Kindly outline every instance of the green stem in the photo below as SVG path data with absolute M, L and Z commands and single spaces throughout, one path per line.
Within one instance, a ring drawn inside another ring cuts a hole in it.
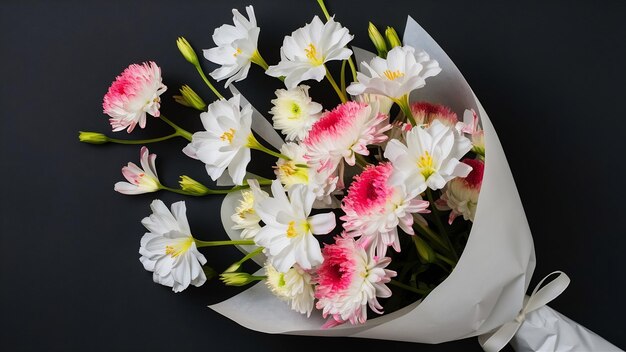
M 429 290 L 419 289 L 403 283 L 392 279 L 393 280 L 390 280 L 389 284 L 408 291 L 416 293 L 421 295 L 425 295 L 429 293 L 431 291 Z
M 267 276 L 259 276 L 251 275 L 250 278 L 251 280 L 256 281 L 261 281 L 267 279 Z
M 204 81 L 214 94 L 220 99 L 225 99 L 223 95 L 212 85 L 203 71 L 199 64 L 198 65 L 194 65 L 196 69 Z
M 445 256 L 442 255 L 438 253 L 435 253 L 436 258 L 448 264 L 453 268 L 456 266 L 456 262 L 455 262 L 451 260 Z
M 228 245 L 255 245 L 255 242 L 252 240 L 241 240 L 219 241 L 204 241 L 193 238 L 198 248 L 205 247 L 221 246 Z
M 440 233 L 445 240 L 447 245 L 451 252 L 455 261 L 458 261 L 458 255 L 455 250 L 443 224 L 441 220 L 440 214 L 438 210 L 435 205 L 434 198 L 431 189 L 427 188 L 426 192 L 428 200 L 432 208 L 433 214 L 435 221 L 436 225 L 438 228 Z
M 260 247 L 255 250 L 249 253 L 245 256 L 239 261 L 236 263 L 240 265 L 242 264 L 246 261 L 261 253 L 264 249 L 264 247 Z
M 347 98 L 339 87 L 327 68 L 326 69 L 326 77 L 338 95 L 342 103 L 343 103 L 347 102 Z
M 321 8 L 321 9 L 323 13 L 326 18 L 327 22 L 330 18 L 329 12 L 328 12 L 323 0 L 317 0 L 318 3 Z
M 403 113 L 408 120 L 414 128 L 416 126 L 416 122 L 414 118 L 410 107 L 409 98 L 407 94 L 405 94 L 405 95 L 398 99 L 392 99 L 400 108 Z
M 249 188 L 249 185 L 242 185 L 227 189 L 210 189 L 204 194 L 191 193 L 181 189 L 173 188 L 161 185 L 160 189 L 168 191 L 179 194 L 193 196 L 217 195 L 223 194 L 227 194 Z M 265 185 L 265 183 L 260 183 L 261 185 Z
M 176 132 L 177 134 L 186 139 L 189 141 L 193 140 L 192 139 L 192 134 L 189 132 L 181 128 L 168 119 L 163 115 L 161 114 L 160 116 L 161 120 L 162 120 L 172 127 Z
M 345 97 L 346 95 L 347 97 L 346 84 L 345 72 L 346 64 L 347 60 L 343 60 L 342 63 L 340 74 L 340 80 L 341 90 Z
M 424 225 L 420 222 L 415 220 L 414 225 L 418 225 L 416 229 L 419 233 L 433 241 L 435 245 L 436 245 L 441 249 L 445 251 L 450 252 L 450 250 L 445 242 L 443 242 L 439 236 L 439 235 L 432 231 L 429 227 Z
M 357 81 L 357 77 L 356 68 L 351 56 L 348 59 L 348 63 L 350 67 L 352 74 L 354 83 L 355 82 Z
M 133 144 L 146 144 L 158 142 L 181 136 L 181 135 L 176 132 L 175 133 L 162 137 L 150 139 L 138 140 L 128 140 L 111 138 L 107 137 L 107 141 L 113 143 L 130 145 Z
M 249 138 L 248 139 L 248 147 L 252 149 L 258 150 L 278 158 L 281 158 L 287 160 L 291 160 L 290 158 L 280 153 L 275 152 L 260 144 L 253 134 L 250 134 Z
M 363 168 L 367 167 L 369 164 L 362 155 L 358 154 L 355 153 L 355 159 L 358 165 L 362 167 Z

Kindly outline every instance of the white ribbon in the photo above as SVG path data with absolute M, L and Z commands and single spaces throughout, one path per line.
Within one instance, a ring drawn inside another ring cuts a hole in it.
M 549 274 L 540 281 L 535 288 L 530 296 L 525 297 L 522 309 L 514 320 L 503 325 L 495 331 L 479 336 L 479 342 L 484 351 L 489 352 L 496 352 L 501 350 L 515 335 L 525 319 L 526 315 L 535 310 L 542 307 L 560 295 L 568 286 L 570 282 L 570 278 L 564 273 L 560 271 L 556 271 Z M 543 287 L 541 287 L 546 280 L 555 274 L 559 275 Z

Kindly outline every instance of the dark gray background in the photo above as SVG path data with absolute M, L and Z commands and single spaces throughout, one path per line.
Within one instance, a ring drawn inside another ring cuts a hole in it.
M 211 95 L 191 67 L 182 59 L 175 46 L 176 37 L 184 34 L 197 49 L 212 47 L 210 36 L 215 27 L 231 21 L 231 7 L 242 9 L 249 1 L 154 1 L 89 3 L 82 1 L 3 1 L 0 10 L 0 152 L 2 156 L 0 226 L 0 345 L 2 350 L 240 350 L 244 348 L 293 350 L 305 347 L 371 349 L 406 349 L 428 351 L 480 350 L 475 339 L 433 346 L 377 341 L 264 335 L 244 329 L 205 307 L 239 292 L 214 281 L 178 294 L 153 283 L 138 261 L 139 240 L 144 231 L 139 220 L 149 214 L 148 204 L 156 196 L 169 203 L 183 198 L 173 193 L 128 197 L 112 192 L 113 183 L 122 179 L 119 168 L 129 161 L 137 162 L 139 146 L 94 146 L 77 143 L 77 130 L 110 131 L 100 102 L 111 81 L 130 63 L 153 59 L 162 66 L 167 90 L 162 111 L 190 131 L 199 128 L 197 113 L 176 107 L 170 96 L 185 82 L 209 99 Z M 367 20 L 402 30 L 407 14 L 411 14 L 441 45 L 464 74 L 491 117 L 509 159 L 534 236 L 538 263 L 533 283 L 557 268 L 569 274 L 573 283 L 551 306 L 621 347 L 626 347 L 626 338 L 620 317 L 626 316 L 624 264 L 624 179 L 626 50 L 624 44 L 626 4 L 622 1 L 559 1 L 516 4 L 497 1 L 334 1 L 328 7 L 357 36 L 353 44 L 368 48 Z M 320 13 L 315 1 L 253 1 L 261 29 L 260 48 L 268 62 L 276 63 L 282 37 Z M 149 146 L 158 155 L 157 168 L 165 183 L 174 185 L 181 173 L 207 182 L 203 166 L 179 153 L 186 142 L 180 139 Z M 225 237 L 217 213 L 222 197 L 187 200 L 192 230 L 205 240 Z M 255 66 L 248 79 L 238 87 L 264 112 L 280 82 L 264 77 Z M 205 251 L 210 263 L 221 271 L 239 254 L 230 249 Z M 162 122 L 149 117 L 147 130 L 134 132 L 132 138 L 160 136 L 170 131 Z M 318 99 L 335 99 L 330 88 L 321 83 L 312 93 Z M 257 160 L 253 168 L 268 168 Z

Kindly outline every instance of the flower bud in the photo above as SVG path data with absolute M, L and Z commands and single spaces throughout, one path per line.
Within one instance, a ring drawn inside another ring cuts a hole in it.
M 220 275 L 220 279 L 225 285 L 230 286 L 243 286 L 255 281 L 258 281 L 258 277 L 253 276 L 247 273 L 237 272 L 233 273 L 223 273 Z
M 183 37 L 179 37 L 176 42 L 179 50 L 186 60 L 192 64 L 197 66 L 199 63 L 197 56 L 195 52 L 187 40 Z
M 388 27 L 385 31 L 385 35 L 389 44 L 391 50 L 392 49 L 398 46 L 402 46 L 402 43 L 397 33 L 393 27 Z
M 182 190 L 189 193 L 191 195 L 195 195 L 199 196 L 209 194 L 209 189 L 205 186 L 191 178 L 185 175 L 181 176 L 179 183 Z
M 183 85 L 179 90 L 182 95 L 175 95 L 174 98 L 176 102 L 182 105 L 196 109 L 200 111 L 205 111 L 207 105 L 200 96 L 187 85 Z
M 241 267 L 241 263 L 239 262 L 235 262 L 224 271 L 225 274 L 229 273 L 233 273 L 237 272 L 240 268 Z
M 87 132 L 79 131 L 79 141 L 92 144 L 103 144 L 108 142 L 108 137 L 101 133 L 93 132 Z
M 379 57 L 386 58 L 388 50 L 387 45 L 384 38 L 373 23 L 369 22 L 368 30 L 368 34 L 377 51 Z
M 421 258 L 425 261 L 429 263 L 433 263 L 436 259 L 436 257 L 435 253 L 431 247 L 420 237 L 417 235 L 412 236 L 412 237 L 418 253 Z

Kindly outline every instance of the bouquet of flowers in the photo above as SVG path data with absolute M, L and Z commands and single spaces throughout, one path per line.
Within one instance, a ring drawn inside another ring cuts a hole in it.
M 141 221 L 147 230 L 140 242 L 140 261 L 155 281 L 178 292 L 216 278 L 229 286 L 255 285 L 242 293 L 211 308 L 246 327 L 270 333 L 349 336 L 435 343 L 479 335 L 485 350 L 497 351 L 512 339 L 518 349 L 615 348 L 606 341 L 544 305 L 564 290 L 570 280 L 563 274 L 525 298 L 535 261 L 532 239 L 513 179 L 491 121 L 462 76 L 441 48 L 409 17 L 402 41 L 393 27 L 381 33 L 371 22 L 368 32 L 377 54 L 348 46 L 354 36 L 326 11 L 323 1 L 319 0 L 323 14 L 284 38 L 278 64 L 268 66 L 257 46 L 260 31 L 252 6 L 246 7 L 246 16 L 233 9 L 233 21 L 214 30 L 215 47 L 203 51 L 204 57 L 219 66 L 208 75 L 230 91 L 224 96 L 204 73 L 195 50 L 182 36 L 176 43 L 181 53 L 196 69 L 217 99 L 208 105 L 190 86 L 183 86 L 175 101 L 199 112 L 204 130 L 189 133 L 160 113 L 161 96 L 166 90 L 157 63 L 130 64 L 115 80 L 104 97 L 103 108 L 114 132 L 145 127 L 159 118 L 175 130 L 168 136 L 147 140 L 116 139 L 97 132 L 79 132 L 80 141 L 93 144 L 116 143 L 143 145 L 173 138 L 185 138 L 190 142 L 181 152 L 203 163 L 214 185 L 210 187 L 183 174 L 176 189 L 165 185 L 158 178 L 154 155 L 144 145 L 140 150 L 140 166 L 131 162 L 121 170 L 126 182 L 115 183 L 115 191 L 130 195 L 166 190 L 188 196 L 225 195 L 220 214 L 228 239 L 201 240 L 192 236 L 183 200 L 168 207 L 160 200 L 152 201 L 151 214 Z M 282 80 L 286 88 L 275 91 L 270 123 L 232 84 L 246 78 L 253 63 L 274 79 Z M 208 265 L 202 248 L 235 245 L 244 253 L 233 264 L 218 271 Z M 248 169 L 252 149 L 275 157 L 274 180 L 256 175 Z M 340 103 L 319 101 L 309 94 L 309 85 L 316 81 L 335 91 Z M 251 259 L 262 267 L 256 272 L 244 272 L 242 264 Z

